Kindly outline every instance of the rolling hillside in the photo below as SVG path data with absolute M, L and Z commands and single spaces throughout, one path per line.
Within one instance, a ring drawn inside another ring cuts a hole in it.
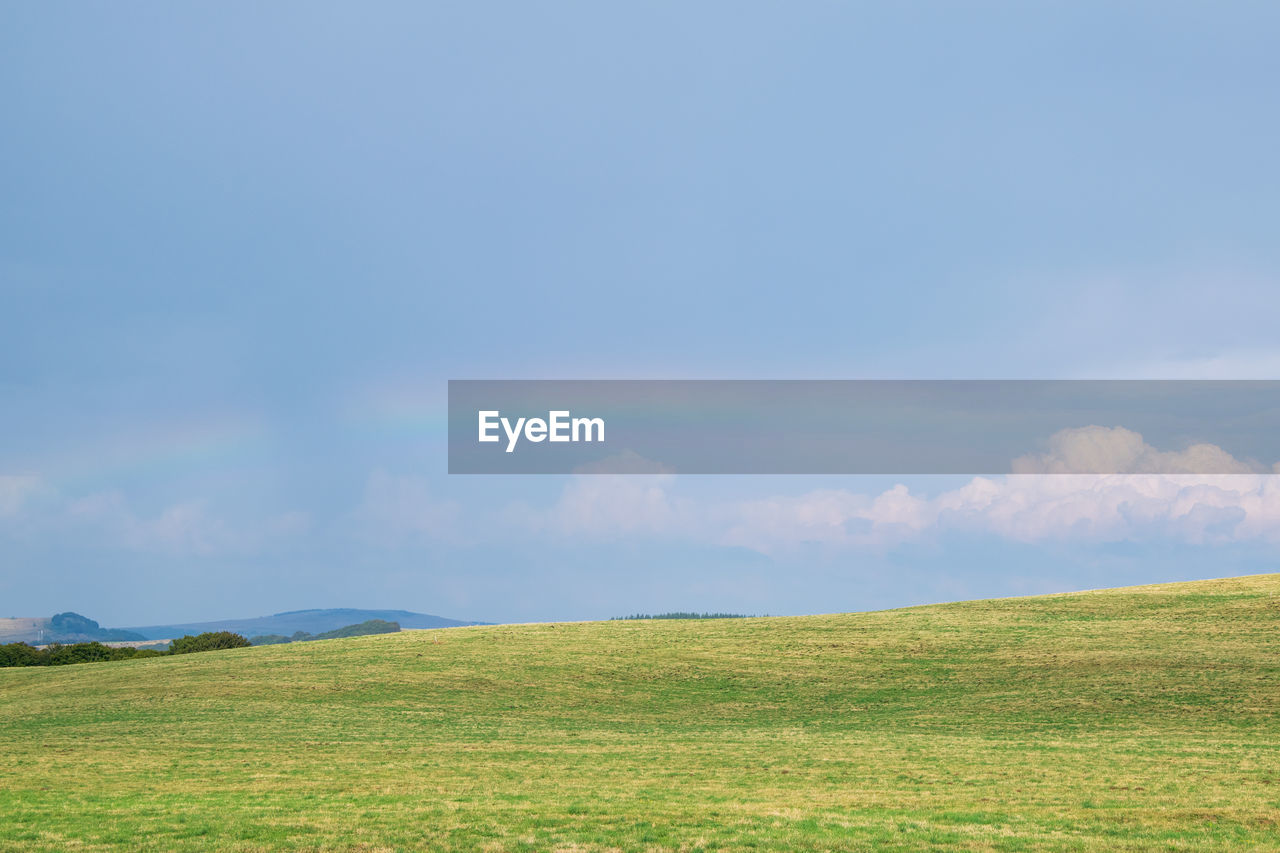
M 710 621 L 645 621 L 474 627 L 111 663 L 0 671 L 0 850 L 262 850 L 267 849 L 646 850 L 1199 850 L 1280 849 L 1280 574 L 1030 598 L 971 602 L 865 614 Z

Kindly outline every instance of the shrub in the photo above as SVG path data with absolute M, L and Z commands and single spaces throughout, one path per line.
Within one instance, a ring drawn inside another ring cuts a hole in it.
M 49 663 L 49 650 L 37 649 L 23 642 L 16 642 L 0 646 L 0 667 L 43 666 Z
M 170 654 L 183 654 L 215 650 L 247 647 L 251 645 L 248 639 L 239 634 L 227 631 L 207 632 L 195 636 L 189 635 L 173 640 L 170 646 Z
M 64 665 L 87 662 L 111 660 L 113 650 L 95 641 L 96 642 L 79 643 L 68 645 L 51 645 L 49 649 L 51 665 Z
M 161 656 L 169 653 L 151 649 L 141 649 L 129 647 L 113 648 L 96 642 L 69 644 L 53 644 L 43 649 L 38 649 L 24 643 L 13 643 L 0 646 L 0 667 L 65 665 L 89 662 L 123 660 L 135 658 Z

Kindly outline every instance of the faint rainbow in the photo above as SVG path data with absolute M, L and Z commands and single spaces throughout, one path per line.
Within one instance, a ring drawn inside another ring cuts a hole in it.
M 272 432 L 264 421 L 237 413 L 216 413 L 195 418 L 146 424 L 132 429 L 114 432 L 72 447 L 64 447 L 46 460 L 41 473 L 55 485 L 72 493 L 141 485 L 173 479 L 197 471 L 268 462 L 275 443 Z

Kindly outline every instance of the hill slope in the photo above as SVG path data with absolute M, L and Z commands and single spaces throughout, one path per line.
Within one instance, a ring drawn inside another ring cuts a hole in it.
M 198 623 L 184 623 L 135 627 L 128 629 L 150 639 L 169 639 L 189 634 L 193 635 L 208 631 L 229 631 L 248 636 L 271 634 L 291 635 L 298 630 L 316 634 L 374 619 L 397 622 L 406 629 L 442 628 L 484 624 L 401 610 L 371 610 L 347 608 L 334 608 L 293 611 L 253 618 L 220 620 Z
M 0 750 L 10 771 L 0 775 L 0 849 L 538 849 L 883 849 L 1208 850 L 1229 847 L 1280 848 L 1280 575 L 816 617 L 475 627 L 49 669 L 0 671 Z

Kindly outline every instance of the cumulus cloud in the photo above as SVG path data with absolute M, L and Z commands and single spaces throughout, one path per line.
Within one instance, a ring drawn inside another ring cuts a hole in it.
M 533 530 L 563 535 L 576 535 L 591 538 L 603 538 L 639 534 L 677 535 L 689 529 L 697 509 L 687 501 L 676 500 L 668 492 L 673 479 L 671 475 L 593 475 L 572 478 L 557 503 L 544 512 L 522 508 L 516 516 L 519 521 Z
M 818 491 L 799 496 L 747 502 L 737 507 L 738 522 L 727 529 L 723 541 L 767 552 L 782 550 L 800 543 L 820 543 L 836 546 L 887 546 L 947 531 L 986 533 L 1021 542 L 1066 541 L 1110 542 L 1143 539 L 1167 539 L 1198 544 L 1257 539 L 1280 544 L 1280 478 L 1269 475 L 1065 475 L 1043 476 L 1013 475 L 1003 478 L 975 478 L 962 487 L 930 497 L 914 495 L 902 484 L 873 497 L 839 490 Z
M 1021 542 L 1068 541 L 1101 542 L 1161 539 L 1200 544 L 1250 540 L 1280 544 L 1280 477 L 1239 461 L 1213 445 L 1198 445 L 1179 452 L 1159 452 L 1131 430 L 1094 427 L 1058 433 L 1045 454 L 1021 459 L 1010 477 L 977 477 L 958 488 L 931 495 L 915 493 L 901 483 L 876 495 L 835 488 L 746 500 L 697 501 L 676 496 L 674 476 L 572 477 L 557 502 L 542 511 L 526 510 L 521 517 L 527 525 L 545 532 L 594 538 L 640 535 L 683 538 L 774 553 L 813 544 L 834 548 L 887 547 L 952 531 L 987 534 Z M 1131 472 L 1106 474 L 1062 473 L 1102 469 Z M 1226 470 L 1234 474 L 1197 473 Z
M 718 539 L 723 544 L 747 547 L 767 553 L 801 544 L 820 544 L 830 546 L 861 546 L 905 541 L 933 525 L 937 519 L 937 508 L 925 499 L 911 494 L 905 485 L 897 485 L 876 496 L 835 489 L 819 490 L 796 496 L 781 496 L 735 503 L 715 513 L 728 523 Z
M 1128 473 L 1189 474 L 1246 474 L 1267 472 L 1266 467 L 1254 462 L 1238 460 L 1218 446 L 1206 443 L 1193 445 L 1182 451 L 1160 451 L 1145 442 L 1141 434 L 1121 427 L 1110 428 L 1094 425 L 1059 431 L 1050 438 L 1048 453 L 1021 456 L 1013 461 L 1012 469 L 1015 474 L 1101 474 Z M 1280 473 L 1280 465 L 1274 471 Z
M 548 508 L 536 508 L 521 504 L 509 507 L 506 516 L 508 522 L 527 531 L 589 539 L 610 539 L 632 535 L 676 536 L 693 534 L 702 508 L 690 501 L 674 497 L 669 492 L 676 479 L 667 467 L 628 450 L 580 467 L 569 480 L 557 501 Z

